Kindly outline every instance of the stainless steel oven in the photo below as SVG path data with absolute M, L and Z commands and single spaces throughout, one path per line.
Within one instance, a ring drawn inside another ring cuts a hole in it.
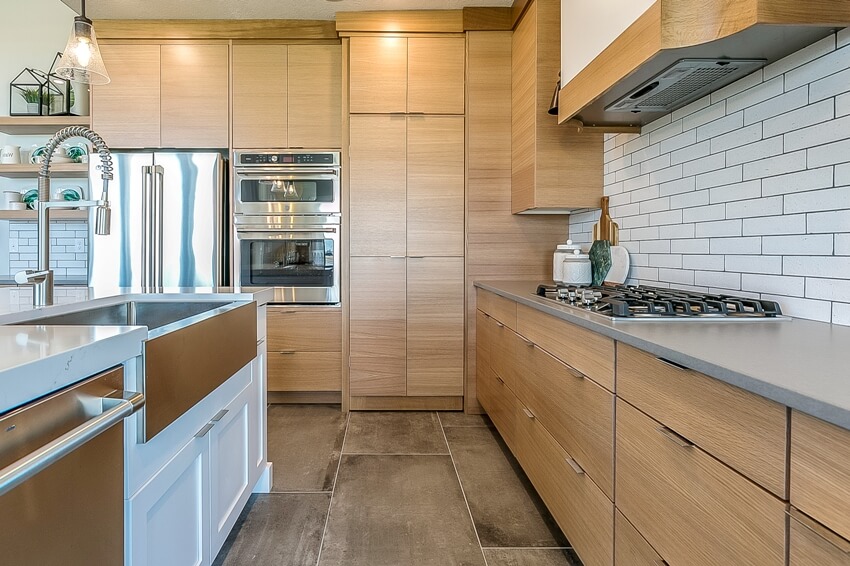
M 233 162 L 234 171 L 233 212 L 238 215 L 287 215 L 294 214 L 327 215 L 340 213 L 340 151 L 313 152 L 272 150 L 245 150 L 235 152 Z
M 340 274 L 339 253 L 340 217 L 336 215 L 320 216 L 293 215 L 287 216 L 258 216 L 234 215 L 234 285 L 244 288 L 274 287 L 275 293 L 274 303 L 335 304 L 340 302 Z

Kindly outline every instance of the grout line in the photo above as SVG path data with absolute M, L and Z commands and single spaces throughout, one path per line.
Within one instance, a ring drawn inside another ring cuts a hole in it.
M 468 512 L 473 530 L 480 549 L 483 561 L 485 566 L 488 566 L 487 559 L 475 523 L 461 479 L 458 472 L 444 428 L 438 412 L 437 411 L 437 416 L 440 427 L 440 431 L 442 432 L 446 446 L 449 452 L 449 456 L 458 481 L 459 486 Z
M 333 492 L 330 490 L 309 490 L 303 491 L 283 490 L 281 491 L 271 491 L 267 494 L 284 494 L 289 495 L 312 494 L 329 494 Z
M 538 547 L 534 546 L 524 547 L 503 547 L 490 546 L 486 547 L 481 547 L 485 550 L 517 550 L 521 551 L 530 550 L 574 550 L 574 547 L 569 546 L 557 547 Z
M 443 453 L 400 453 L 380 452 L 366 453 L 353 452 L 349 453 L 345 453 L 344 455 L 349 456 L 349 455 L 354 456 L 450 456 L 449 452 Z
M 337 469 L 334 477 L 326 519 L 320 543 L 319 552 L 318 551 L 316 566 L 318 566 L 320 562 L 322 553 L 324 546 L 324 542 L 330 517 L 332 506 L 334 500 L 335 490 L 341 464 L 344 455 L 344 448 L 349 428 L 351 412 L 346 415 L 346 422 L 342 445 L 340 446 L 340 450 Z

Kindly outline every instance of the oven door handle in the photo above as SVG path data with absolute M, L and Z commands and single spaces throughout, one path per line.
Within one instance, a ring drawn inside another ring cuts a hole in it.
M 242 230 L 238 228 L 236 230 L 237 235 L 262 234 L 298 233 L 328 233 L 332 234 L 337 232 L 337 228 L 317 229 L 309 229 L 305 228 L 301 229 L 297 228 L 252 228 L 248 230 Z
M 251 170 L 249 171 L 236 169 L 235 172 L 238 177 L 250 179 L 259 178 L 284 179 L 300 179 L 298 178 L 313 179 L 317 178 L 324 179 L 333 179 L 338 176 L 338 172 L 333 169 L 305 170 L 306 169 L 294 170 Z
M 0 470 L 0 497 L 60 459 L 132 414 L 145 403 L 144 394 L 133 392 L 124 392 L 121 398 L 105 397 L 101 399 L 103 412 L 39 448 L 28 455 Z

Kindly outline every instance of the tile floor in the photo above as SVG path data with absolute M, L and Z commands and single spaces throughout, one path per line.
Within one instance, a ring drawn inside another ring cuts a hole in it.
M 274 466 L 273 493 L 252 496 L 216 561 L 215 566 L 267 565 L 283 566 L 581 566 L 579 560 L 486 416 L 428 412 L 353 412 L 347 419 L 336 406 L 308 405 L 271 405 L 268 410 L 268 455 Z

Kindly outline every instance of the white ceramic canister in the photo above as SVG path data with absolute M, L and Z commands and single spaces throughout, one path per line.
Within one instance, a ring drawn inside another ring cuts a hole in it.
M 553 280 L 557 283 L 564 283 L 563 260 L 572 255 L 576 250 L 581 252 L 581 246 L 577 244 L 573 244 L 572 240 L 567 240 L 566 244 L 561 244 L 556 247 L 553 258 Z
M 579 250 L 573 250 L 572 254 L 567 256 L 563 261 L 563 283 L 569 285 L 590 285 L 592 282 L 592 266 L 589 255 L 583 253 Z

